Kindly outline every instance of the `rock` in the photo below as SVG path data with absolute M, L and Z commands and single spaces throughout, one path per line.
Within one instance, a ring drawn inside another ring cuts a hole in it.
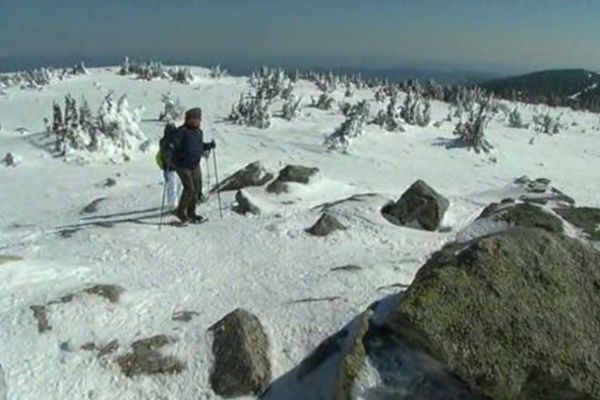
M 533 228 L 539 228 L 558 233 L 563 232 L 563 225 L 561 219 L 551 214 L 540 207 L 527 203 L 506 203 L 504 204 L 492 203 L 482 211 L 477 220 L 487 219 L 498 222 L 505 222 L 512 226 L 517 226 Z
M 339 368 L 336 380 L 334 400 L 352 400 L 351 394 L 355 379 L 356 379 L 363 367 L 367 354 L 364 343 L 365 336 L 370 328 L 370 319 L 373 312 L 369 310 L 359 317 L 353 333 L 346 342 L 346 346 Z
M 116 185 L 117 183 L 117 181 L 115 179 L 111 178 L 107 178 L 103 185 L 105 187 L 112 187 Z
M 361 267 L 357 265 L 348 264 L 343 266 L 331 268 L 330 271 L 335 272 L 341 271 L 352 272 L 357 272 L 362 270 L 362 267 Z
M 102 202 L 106 200 L 106 197 L 102 197 L 94 200 L 89 204 L 83 208 L 80 214 L 87 214 L 96 213 L 98 210 L 98 205 Z
M 95 295 L 102 297 L 106 299 L 112 303 L 118 302 L 120 296 L 125 290 L 121 287 L 116 285 L 108 284 L 99 284 L 83 290 L 83 292 L 88 294 Z
M 9 167 L 15 167 L 22 162 L 20 157 L 13 154 L 9 152 L 5 156 L 1 161 L 4 166 Z
M 212 349 L 215 363 L 210 375 L 211 385 L 216 394 L 225 397 L 231 397 L 247 395 L 260 395 L 267 387 L 271 378 L 271 365 L 268 357 L 269 345 L 267 337 L 261 324 L 257 317 L 244 309 L 237 309 L 213 325 L 210 329 L 214 336 Z
M 33 317 L 37 320 L 38 328 L 38 333 L 43 333 L 52 329 L 49 323 L 48 318 L 48 314 L 46 306 L 42 305 L 33 305 L 29 307 L 33 312 Z
M 439 226 L 449 205 L 449 201 L 446 198 L 439 194 L 422 180 L 417 180 L 401 197 L 397 202 L 385 205 L 382 209 L 382 215 L 390 222 L 396 225 L 420 228 L 431 231 L 435 231 Z
M 0 400 L 7 400 L 7 390 L 4 372 L 1 363 L 0 365 Z
M 450 244 L 435 254 L 418 272 L 413 283 L 395 304 L 385 324 L 395 337 L 428 354 L 443 364 L 448 371 L 462 379 L 475 391 L 493 400 L 584 399 L 600 399 L 600 325 L 600 298 L 597 294 L 600 287 L 600 253 L 580 241 L 544 230 L 516 227 L 463 244 Z
M 185 364 L 173 356 L 165 356 L 159 351 L 165 346 L 174 342 L 174 339 L 164 335 L 158 335 L 148 338 L 139 340 L 131 344 L 133 352 L 120 356 L 116 360 L 122 371 L 128 377 L 139 375 L 168 374 L 177 374 L 181 372 L 185 369 Z
M 526 192 L 518 198 L 519 200 L 531 203 L 545 205 L 552 202 L 555 205 L 566 206 L 574 205 L 576 201 L 559 190 L 550 185 L 551 181 L 546 178 L 538 178 L 534 180 L 529 179 L 526 175 L 517 179 L 514 183 L 522 188 Z
M 243 168 L 221 182 L 219 189 L 220 192 L 237 190 L 249 187 L 262 186 L 274 178 L 273 174 L 268 172 L 260 161 L 256 161 Z M 218 188 L 214 187 L 210 192 L 216 192 Z
M 344 230 L 348 229 L 341 223 L 340 223 L 336 217 L 329 213 L 324 213 L 314 225 L 306 230 L 306 232 L 314 236 L 324 237 L 336 231 L 340 230 Z
M 19 256 L 7 255 L 0 255 L 0 265 L 2 265 L 10 262 L 21 261 L 23 258 Z
M 298 369 L 298 379 L 301 381 L 313 373 L 334 355 L 341 352 L 342 350 L 343 341 L 348 337 L 349 332 L 346 328 L 339 331 L 339 332 L 323 341 L 311 354 L 302 361 Z
M 279 172 L 277 179 L 267 186 L 266 190 L 270 193 L 278 194 L 289 191 L 287 184 L 291 182 L 302 184 L 308 184 L 311 178 L 319 172 L 318 168 L 307 167 L 294 165 L 288 165 Z
M 119 349 L 119 343 L 116 339 L 103 346 L 97 350 L 99 350 L 98 354 L 98 358 L 100 358 L 113 353 Z
M 568 207 L 564 208 L 558 208 L 553 210 L 569 223 L 583 230 L 590 240 L 595 241 L 600 241 L 600 208 L 582 207 Z
M 186 322 L 190 322 L 193 317 L 201 315 L 197 312 L 191 311 L 178 311 L 173 314 L 172 319 L 173 321 Z
M 80 347 L 81 350 L 89 351 L 93 351 L 97 350 L 97 345 L 93 342 L 87 342 Z
M 242 190 L 238 190 L 235 197 L 237 204 L 233 209 L 236 213 L 244 215 L 248 213 L 256 215 L 261 215 L 261 209 L 257 206 L 255 202 L 249 195 L 246 191 Z

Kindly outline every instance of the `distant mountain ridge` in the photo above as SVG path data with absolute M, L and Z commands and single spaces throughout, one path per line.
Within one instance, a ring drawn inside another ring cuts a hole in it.
M 563 69 L 561 70 L 548 70 L 517 76 L 486 81 L 479 86 L 499 97 L 510 100 L 539 104 L 547 104 L 551 106 L 566 106 L 574 108 L 600 112 L 600 73 L 582 69 Z

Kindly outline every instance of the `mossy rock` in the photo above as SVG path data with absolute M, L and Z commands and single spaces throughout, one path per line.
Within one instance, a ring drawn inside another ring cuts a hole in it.
M 501 204 L 493 203 L 485 208 L 477 219 L 490 219 L 494 221 L 502 221 L 507 223 L 512 226 L 517 226 L 543 229 L 552 232 L 559 233 L 563 232 L 563 224 L 560 218 L 535 205 L 528 203 L 505 203 Z
M 466 243 L 448 245 L 434 255 L 418 272 L 414 281 L 395 306 L 385 325 L 396 337 L 423 351 L 442 363 L 448 371 L 464 380 L 472 389 L 493 400 L 600 399 L 600 325 L 598 318 L 600 314 L 600 253 L 581 241 L 543 230 L 517 227 Z M 552 391 L 561 386 L 560 392 Z
M 588 236 L 590 240 L 596 241 L 600 241 L 600 208 L 582 207 L 569 207 L 567 208 L 560 208 L 553 210 L 568 222 L 577 227 L 583 230 L 584 233 Z

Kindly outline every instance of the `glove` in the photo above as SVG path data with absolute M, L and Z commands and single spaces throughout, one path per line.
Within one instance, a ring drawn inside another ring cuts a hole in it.
M 206 144 L 207 149 L 210 150 L 214 149 L 216 148 L 216 144 L 214 140 L 214 138 L 212 141 Z

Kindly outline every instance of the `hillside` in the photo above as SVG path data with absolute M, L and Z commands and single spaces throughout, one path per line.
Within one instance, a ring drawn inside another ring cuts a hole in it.
M 600 74 L 582 69 L 570 69 L 566 70 L 549 70 L 513 77 L 491 80 L 479 85 L 485 89 L 504 99 L 515 100 L 537 104 L 543 103 L 552 106 L 566 106 L 594 111 L 600 111 Z
M 561 133 L 552 136 L 508 125 L 507 116 L 499 112 L 490 119 L 485 133 L 494 150 L 479 154 L 457 144 L 452 105 L 435 100 L 430 103 L 431 120 L 422 127 L 402 122 L 402 131 L 391 132 L 369 122 L 343 152 L 326 147 L 323 141 L 346 121 L 339 106 L 344 102 L 369 104 L 371 118 L 388 105 L 376 100 L 373 88 L 338 85 L 331 93 L 333 105 L 328 111 L 311 106 L 311 99 L 322 95 L 313 82 L 301 79 L 292 86 L 300 108 L 290 121 L 279 116 L 284 102 L 278 97 L 269 105 L 270 125 L 264 129 L 230 123 L 227 118 L 242 94 L 253 90 L 247 77 L 217 77 L 206 68 L 174 69 L 171 76 L 183 76 L 182 83 L 162 77 L 148 80 L 121 73 L 119 67 L 85 70 L 35 87 L 8 85 L 0 93 L 0 224 L 0 399 L 5 385 L 9 400 L 218 399 L 211 384 L 213 334 L 208 329 L 229 312 L 241 307 L 254 313 L 265 327 L 272 378 L 265 400 L 309 400 L 333 398 L 326 392 L 333 378 L 322 371 L 334 368 L 327 357 L 306 357 L 317 348 L 330 355 L 339 353 L 343 339 L 356 329 L 365 310 L 381 310 L 395 301 L 434 252 L 447 243 L 489 234 L 490 225 L 471 225 L 489 204 L 508 198 L 521 199 L 532 186 L 536 191 L 533 201 L 564 191 L 580 205 L 600 208 L 600 168 L 600 142 L 599 121 L 596 115 L 563 109 L 550 109 L 553 114 L 563 113 Z M 157 119 L 163 111 L 162 95 L 170 91 L 185 107 L 202 106 L 205 141 L 216 140 L 216 157 L 202 161 L 206 195 L 215 183 L 215 164 L 222 180 L 257 160 L 275 177 L 287 164 L 319 169 L 308 180 L 289 183 L 286 191 L 275 194 L 265 184 L 244 188 L 245 195 L 259 211 L 239 214 L 240 200 L 235 191 L 222 192 L 220 201 L 214 192 L 198 209 L 209 220 L 201 225 L 175 226 L 173 215 L 161 215 L 163 177 L 154 160 L 164 123 Z M 92 111 L 119 117 L 127 110 L 126 119 L 114 119 L 107 125 L 128 128 L 148 139 L 148 146 L 128 147 L 126 155 L 107 145 L 91 155 L 77 147 L 72 154 L 56 154 L 51 125 L 54 101 L 62 106 L 66 95 L 80 103 L 84 96 Z M 407 378 L 379 378 L 374 365 L 369 365 L 353 399 L 398 398 L 376 388 L 392 381 L 407 398 L 448 399 L 476 397 L 448 397 L 444 379 L 463 390 L 454 377 L 439 374 L 419 355 L 401 363 Z M 449 201 L 438 229 L 428 230 L 394 224 L 381 212 L 418 180 L 423 180 Z M 530 90 L 572 96 L 598 77 L 569 71 L 555 86 L 547 75 L 538 76 Z M 124 367 L 133 347 L 153 355 L 179 361 L 154 375 L 132 375 Z M 326 237 L 312 236 L 307 231 L 327 210 L 345 227 Z M 549 293 L 563 295 L 563 281 L 542 281 Z M 167 334 L 159 355 L 144 339 Z M 109 94 L 128 96 L 114 109 L 104 110 Z M 532 105 L 519 105 L 525 123 L 539 113 Z M 551 185 L 524 179 L 523 175 L 551 180 Z M 511 87 L 530 88 L 529 84 L 517 78 Z M 581 232 L 568 224 L 568 233 L 575 237 Z M 426 387 L 437 394 L 414 393 Z M 516 104 L 506 102 L 503 107 L 510 112 Z M 398 105 L 408 94 L 398 93 Z M 506 225 L 491 224 L 496 231 Z

